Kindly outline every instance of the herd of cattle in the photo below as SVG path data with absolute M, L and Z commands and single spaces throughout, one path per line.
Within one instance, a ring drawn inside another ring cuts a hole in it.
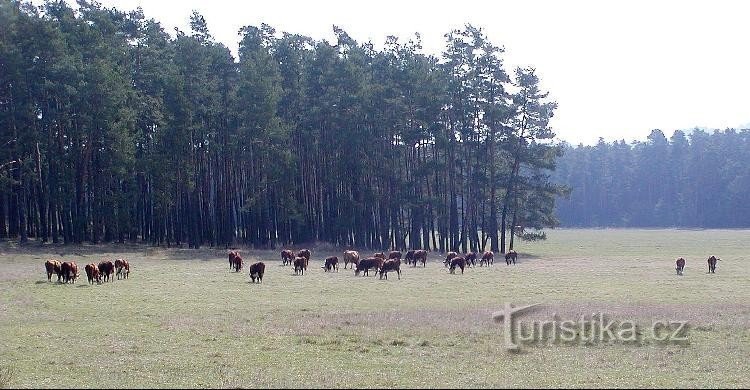
M 87 275 L 88 282 L 92 284 L 95 282 L 99 284 L 110 281 L 111 277 L 116 274 L 118 279 L 128 279 L 130 271 L 130 265 L 128 261 L 123 259 L 117 259 L 113 262 L 108 260 L 102 261 L 98 264 L 93 263 L 87 264 L 84 268 Z M 74 283 L 79 276 L 79 268 L 75 261 L 65 262 L 61 262 L 57 260 L 47 260 L 45 263 L 48 281 L 51 281 L 53 274 L 57 275 L 58 282 L 65 283 Z
M 708 267 L 708 273 L 715 273 L 717 261 L 721 260 L 713 255 L 707 259 Z M 681 257 L 676 260 L 676 267 L 677 275 L 682 275 L 685 267 L 686 261 L 684 258 Z

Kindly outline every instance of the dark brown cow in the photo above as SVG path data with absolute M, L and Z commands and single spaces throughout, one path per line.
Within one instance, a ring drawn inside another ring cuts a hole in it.
M 513 250 L 509 250 L 505 255 L 505 257 L 506 265 L 510 265 L 511 263 L 516 264 L 517 254 L 517 252 Z
M 239 251 L 235 251 L 231 250 L 228 253 L 228 258 L 230 269 L 233 269 L 235 264 L 234 259 L 239 256 Z
M 62 274 L 61 273 L 61 262 L 57 260 L 49 260 L 45 262 L 45 267 L 48 279 L 48 281 L 51 281 L 51 278 L 53 273 L 57 275 L 58 281 L 59 282 L 60 282 Z
M 494 253 L 491 251 L 486 251 L 482 256 L 481 260 L 480 261 L 480 268 L 484 262 L 485 263 L 489 266 L 494 263 Z
M 473 267 L 477 266 L 476 265 L 476 259 L 477 257 L 476 252 L 469 252 L 464 256 L 465 260 L 466 258 L 467 266 L 470 265 Z
M 345 270 L 347 266 L 350 262 L 352 265 L 353 269 L 355 265 L 359 263 L 359 255 L 357 251 L 346 251 L 344 252 L 344 256 Z
M 406 253 L 405 258 L 405 260 L 408 266 L 410 263 L 414 261 L 414 258 L 415 250 L 410 250 Z
M 382 265 L 383 259 L 375 257 L 371 257 L 366 259 L 360 260 L 356 267 L 355 272 L 355 276 L 359 276 L 360 272 L 364 271 L 363 276 L 369 276 L 369 269 L 374 268 L 376 272 Z
M 97 284 L 101 284 L 101 278 L 97 265 L 93 263 L 92 263 L 85 265 L 85 271 L 87 275 L 88 282 L 91 284 L 94 284 L 94 280 Z
M 455 271 L 456 266 L 461 268 L 461 273 L 463 274 L 464 273 L 464 269 L 466 265 L 466 259 L 460 256 L 457 256 L 452 259 L 450 264 L 450 268 L 449 270 L 452 275 Z
M 444 261 L 444 266 L 447 267 L 450 265 L 452 259 L 458 256 L 458 253 L 451 251 L 446 254 L 446 258 Z
M 425 250 L 416 250 L 414 254 L 414 258 L 413 267 L 417 267 L 417 262 L 420 261 L 422 262 L 424 267 L 426 267 L 427 255 L 427 251 Z
M 78 265 L 73 261 L 70 262 L 63 262 L 61 265 L 61 271 L 63 283 L 68 283 L 70 282 L 75 283 L 75 281 L 79 275 Z
M 234 272 L 239 272 L 242 270 L 243 266 L 243 261 L 242 257 L 238 254 L 236 254 L 233 259 L 233 266 Z
M 707 263 L 708 261 L 708 265 L 709 273 L 715 273 L 715 272 L 717 261 L 721 260 L 720 259 L 712 255 L 712 256 L 708 258 Z
M 385 261 L 380 269 L 380 279 L 383 279 L 383 275 L 387 281 L 387 273 L 391 271 L 396 271 L 398 275 L 398 279 L 400 280 L 400 276 L 401 272 L 400 267 L 401 263 L 400 259 L 392 259 Z
M 310 250 L 306 249 L 302 249 L 304 250 L 300 250 L 297 254 L 297 257 L 301 257 L 305 258 L 304 269 L 306 270 L 308 266 L 311 255 L 311 254 Z
M 106 282 L 110 281 L 110 276 L 114 274 L 114 265 L 111 261 L 107 260 L 99 263 L 98 266 L 99 271 L 102 277 L 104 282 Z
M 399 259 L 399 261 L 402 257 L 402 252 L 398 251 L 391 251 L 390 253 L 389 251 L 388 258 L 386 259 L 390 260 L 395 259 Z
M 677 275 L 682 275 L 685 266 L 685 262 L 686 262 L 684 258 L 678 258 L 676 261 L 676 267 Z
M 261 283 L 263 278 L 265 268 L 265 264 L 262 262 L 256 262 L 249 267 L 249 274 L 253 283 L 255 283 L 256 278 L 258 279 L 258 283 Z
M 333 269 L 337 271 L 335 272 L 338 272 L 338 261 L 339 261 L 337 256 L 332 256 L 325 259 L 325 263 L 323 267 L 327 273 Z
M 281 255 L 282 261 L 284 266 L 288 265 L 292 265 L 293 261 L 295 257 L 293 252 L 290 250 L 283 250 L 281 251 Z
M 300 256 L 296 257 L 295 256 L 294 263 L 293 261 L 295 271 L 295 275 L 299 274 L 304 275 L 304 271 L 306 267 L 306 261 L 304 257 L 298 257 Z
M 125 279 L 129 278 L 129 274 L 130 270 L 129 263 L 127 260 L 123 259 L 116 259 L 114 263 L 115 268 L 118 281 L 120 278 Z

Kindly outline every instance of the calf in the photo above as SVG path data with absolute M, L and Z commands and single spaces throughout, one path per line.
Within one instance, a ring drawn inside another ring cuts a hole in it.
M 468 266 L 469 264 L 473 267 L 477 266 L 476 265 L 476 261 L 477 255 L 476 257 L 476 252 L 468 252 L 464 257 L 466 260 Z
M 359 255 L 357 251 L 346 251 L 344 252 L 344 256 L 345 270 L 347 266 L 350 262 L 352 264 L 352 268 L 359 263 Z
M 386 259 L 390 260 L 395 259 L 399 259 L 399 261 L 402 257 L 402 252 L 398 251 L 391 251 L 390 253 L 389 251 L 388 258 Z
M 71 282 L 74 283 L 77 278 L 79 274 L 78 266 L 75 262 L 71 261 L 72 262 L 63 262 L 61 265 L 61 271 L 63 283 L 67 283 Z
M 45 262 L 45 267 L 48 279 L 51 283 L 51 278 L 53 273 L 57 275 L 58 281 L 59 282 L 60 282 L 62 274 L 61 273 L 61 262 L 57 260 L 49 260 Z
M 466 261 L 464 257 L 458 256 L 459 257 L 454 257 L 451 261 L 449 270 L 451 274 L 453 274 L 455 270 L 456 267 L 460 267 L 462 275 L 464 273 L 464 269 L 466 265 Z
M 398 275 L 398 279 L 400 280 L 400 276 L 401 272 L 400 267 L 401 263 L 400 259 L 390 259 L 385 261 L 380 269 L 380 279 L 383 279 L 383 275 L 387 281 L 387 273 L 390 271 L 396 271 Z
M 111 261 L 107 260 L 99 263 L 98 266 L 99 271 L 102 277 L 105 282 L 110 281 L 110 276 L 114 274 L 114 265 Z
M 234 268 L 234 263 L 235 265 L 234 259 L 239 256 L 239 252 L 237 251 L 230 250 L 228 253 L 228 257 L 229 265 L 230 269 Z
M 233 259 L 233 268 L 235 272 L 239 272 L 242 270 L 243 266 L 243 260 L 239 254 L 236 254 L 234 258 Z
M 484 262 L 488 266 L 494 263 L 494 253 L 491 251 L 486 251 L 482 256 L 481 260 L 480 261 L 480 268 Z
M 323 268 L 324 268 L 327 273 L 333 269 L 335 269 L 338 273 L 338 257 L 334 256 L 332 256 L 325 259 L 325 264 Z
M 95 280 L 97 284 L 101 284 L 101 279 L 99 271 L 97 265 L 93 263 L 92 263 L 85 265 L 85 271 L 87 275 L 88 283 L 93 284 Z
M 364 276 L 369 276 L 369 269 L 373 268 L 377 271 L 383 263 L 382 259 L 374 257 L 363 259 L 363 260 L 359 261 L 355 270 L 355 276 L 358 276 L 361 271 L 364 271 Z
M 450 265 L 452 259 L 458 256 L 458 253 L 452 251 L 447 253 L 446 258 L 444 262 L 444 266 L 447 267 Z
M 290 250 L 283 250 L 281 251 L 281 255 L 282 261 L 284 266 L 288 265 L 292 265 L 293 261 L 295 257 L 293 252 Z
M 682 275 L 685 265 L 685 259 L 683 258 L 678 258 L 676 261 L 676 269 L 677 275 Z
M 421 261 L 424 267 L 426 267 L 427 255 L 427 251 L 425 250 L 416 250 L 414 254 L 414 258 L 413 267 L 416 267 L 418 261 Z
M 715 272 L 717 261 L 721 260 L 720 259 L 712 255 L 712 256 L 708 258 L 707 263 L 708 261 L 708 265 L 709 273 L 715 273 Z
M 406 253 L 405 258 L 405 260 L 407 264 L 412 264 L 410 263 L 415 260 L 414 259 L 415 250 L 410 250 Z
M 304 275 L 304 271 L 306 268 L 305 262 L 306 264 L 306 262 L 304 257 L 295 257 L 294 261 L 293 262 L 295 271 L 295 275 L 299 274 Z
M 515 266 L 517 257 L 517 252 L 513 250 L 509 250 L 506 254 L 505 257 L 506 265 L 510 265 L 511 264 L 511 260 Z
M 118 281 L 121 278 L 126 280 L 129 276 L 129 272 L 130 270 L 128 261 L 123 259 L 116 259 L 114 264 L 116 272 L 117 277 Z
M 263 278 L 265 268 L 265 264 L 262 262 L 258 262 L 253 264 L 249 267 L 249 274 L 253 283 L 255 283 L 256 278 L 258 279 L 258 283 L 261 283 Z

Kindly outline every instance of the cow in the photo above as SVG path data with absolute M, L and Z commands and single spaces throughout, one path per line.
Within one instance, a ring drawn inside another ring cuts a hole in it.
M 110 262 L 109 260 L 104 260 L 106 261 L 102 261 L 98 264 L 98 268 L 100 273 L 102 277 L 104 282 L 110 281 L 110 276 L 114 274 L 114 265 L 111 260 Z
M 265 268 L 265 264 L 262 262 L 256 262 L 249 267 L 249 276 L 251 277 L 252 283 L 255 283 L 256 278 L 258 279 L 258 283 L 261 283 L 263 278 Z
M 446 253 L 446 258 L 444 261 L 444 266 L 447 267 L 449 266 L 452 259 L 458 256 L 458 253 L 453 251 Z
M 398 251 L 393 251 L 389 252 L 387 259 L 390 260 L 395 259 L 399 259 L 399 261 L 402 257 L 402 252 Z
M 304 275 L 304 271 L 306 268 L 306 264 L 305 266 L 306 261 L 304 257 L 299 257 L 299 256 L 294 259 L 293 263 L 295 271 L 295 275 L 299 274 Z
M 491 251 L 485 251 L 480 261 L 480 268 L 484 262 L 485 263 L 489 266 L 494 263 L 494 253 Z
M 414 261 L 414 258 L 415 250 L 410 250 L 406 253 L 405 258 L 405 260 L 408 266 L 410 263 Z
M 473 267 L 477 266 L 476 265 L 476 261 L 477 255 L 476 257 L 476 252 L 468 252 L 464 257 L 466 260 L 468 266 L 469 264 Z
M 311 254 L 310 250 L 306 249 L 305 249 L 298 251 L 297 256 L 298 257 L 303 257 L 305 260 L 304 267 L 306 271 L 311 255 Z
M 242 257 L 238 254 L 236 254 L 233 259 L 233 266 L 234 272 L 239 272 L 242 270 L 243 266 L 243 261 Z
M 288 265 L 292 265 L 293 261 L 295 257 L 293 252 L 290 250 L 283 250 L 281 251 L 281 255 L 282 261 L 284 266 Z
M 92 263 L 85 265 L 85 271 L 87 275 L 88 282 L 93 285 L 95 280 L 97 284 L 101 284 L 101 277 L 97 265 L 93 263 Z
M 75 281 L 79 275 L 78 265 L 73 261 L 70 262 L 63 262 L 61 265 L 61 271 L 63 283 L 68 283 L 70 282 L 75 283 Z
M 420 261 L 422 262 L 424 267 L 426 267 L 427 255 L 427 251 L 425 250 L 416 250 L 414 254 L 413 268 L 417 266 L 417 262 Z
M 683 258 L 678 258 L 676 261 L 676 269 L 677 275 L 682 275 L 685 265 L 685 259 Z
M 452 259 L 450 263 L 450 267 L 449 270 L 452 275 L 455 271 L 456 266 L 461 268 L 461 273 L 463 274 L 464 273 L 464 269 L 466 265 L 466 261 L 464 257 L 458 256 Z
M 516 251 L 511 249 L 505 255 L 506 266 L 511 264 L 511 261 L 515 266 L 517 257 L 517 253 Z
M 234 251 L 230 250 L 228 253 L 228 257 L 229 265 L 230 269 L 233 269 L 235 264 L 234 259 L 239 256 L 239 251 Z
M 336 256 L 332 256 L 325 259 L 325 263 L 323 267 L 327 273 L 333 269 L 337 271 L 338 273 L 338 257 Z
M 712 255 L 712 256 L 708 258 L 707 263 L 708 261 L 708 265 L 709 273 L 715 273 L 715 272 L 717 261 L 721 260 L 720 259 Z
M 373 257 L 377 258 L 381 258 L 381 259 L 385 260 L 386 258 L 385 254 L 382 252 L 378 252 L 373 255 Z
M 47 260 L 45 263 L 45 267 L 48 279 L 51 283 L 51 278 L 53 273 L 57 275 L 58 281 L 59 283 L 62 275 L 61 270 L 61 262 L 57 260 Z
M 400 267 L 401 263 L 400 259 L 390 259 L 385 261 L 380 269 L 380 279 L 383 279 L 383 275 L 387 281 L 387 273 L 390 271 L 396 271 L 398 275 L 398 279 L 400 280 L 400 276 L 401 272 Z
M 350 262 L 352 264 L 352 268 L 359 263 L 359 255 L 357 251 L 345 251 L 343 256 L 345 265 L 345 270 L 347 266 Z
M 125 279 L 129 278 L 129 274 L 130 270 L 129 263 L 127 260 L 123 259 L 116 259 L 114 263 L 115 268 L 118 281 L 120 278 Z
M 355 272 L 355 276 L 359 276 L 360 272 L 364 271 L 363 276 L 369 276 L 369 269 L 373 268 L 377 271 L 383 263 L 382 259 L 374 257 L 366 258 L 367 259 L 360 260 L 356 267 Z

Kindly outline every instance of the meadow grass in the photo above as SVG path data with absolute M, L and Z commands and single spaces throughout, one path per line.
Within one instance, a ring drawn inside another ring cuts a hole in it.
M 355 277 L 352 270 L 327 273 L 320 268 L 325 257 L 342 253 L 314 250 L 306 275 L 296 277 L 291 267 L 282 267 L 278 251 L 241 250 L 246 265 L 261 260 L 267 264 L 263 284 L 250 284 L 248 274 L 230 272 L 225 250 L 162 249 L 136 245 L 15 247 L 11 242 L 0 245 L 0 387 L 431 387 L 750 387 L 750 276 L 746 230 L 550 230 L 547 242 L 518 242 L 519 264 L 507 267 L 499 254 L 493 267 L 472 268 L 452 276 L 442 265 L 442 255 L 432 251 L 426 268 L 402 265 L 402 278 L 390 273 L 388 281 L 373 277 Z M 573 320 L 586 313 L 603 312 L 618 319 L 634 319 L 647 325 L 655 319 L 686 320 L 690 325 L 687 345 L 656 344 L 528 345 L 518 354 L 504 349 L 502 326 L 490 318 L 506 301 L 518 305 L 542 302 L 544 308 L 529 318 L 547 318 L 553 313 Z M 83 265 L 117 257 L 127 258 L 132 266 L 130 278 L 100 285 L 87 285 Z M 47 282 L 43 264 L 47 258 L 77 261 L 83 275 L 73 286 Z M 712 254 L 721 258 L 716 274 L 707 274 L 706 258 Z M 673 263 L 678 256 L 688 259 L 684 276 L 676 276 Z

